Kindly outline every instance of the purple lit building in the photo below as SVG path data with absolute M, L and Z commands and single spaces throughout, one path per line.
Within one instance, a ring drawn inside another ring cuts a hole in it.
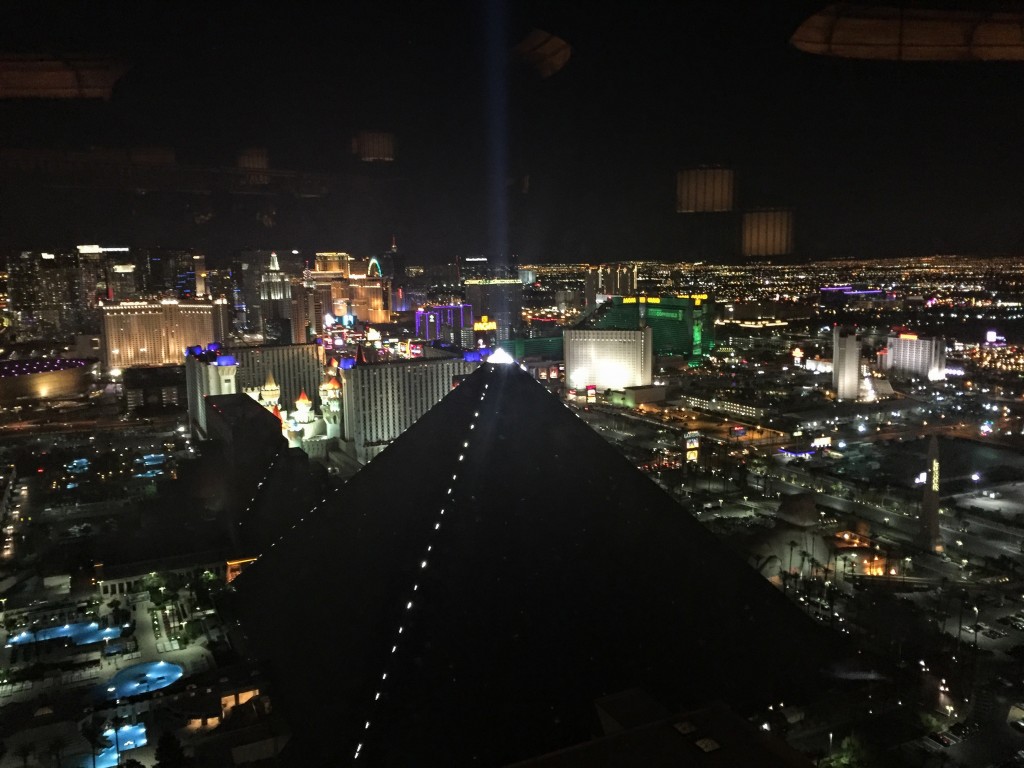
M 471 304 L 457 304 L 429 306 L 416 311 L 416 336 L 430 342 L 438 340 L 468 348 L 473 348 L 473 309 Z

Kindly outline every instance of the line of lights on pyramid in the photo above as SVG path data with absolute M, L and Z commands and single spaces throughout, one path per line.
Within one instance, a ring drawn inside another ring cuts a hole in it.
M 278 451 L 271 460 L 263 477 L 257 484 L 257 489 L 246 508 L 247 514 L 251 509 L 260 489 L 266 481 L 280 456 L 281 451 Z M 255 567 L 256 563 L 261 559 L 266 552 L 258 554 L 250 567 Z M 298 523 L 293 523 L 290 529 L 295 529 L 298 524 L 305 521 L 305 515 L 299 517 Z M 320 505 L 315 505 L 309 509 L 307 514 L 311 515 L 318 510 Z M 271 549 L 279 542 L 283 540 L 285 534 L 281 534 L 275 542 L 271 543 Z M 248 640 L 248 636 L 239 622 L 239 627 L 245 640 Z M 327 500 L 326 497 L 321 500 L 321 504 L 325 504 Z M 238 525 L 242 525 L 241 521 Z
M 514 360 L 500 348 L 486 360 L 487 364 L 514 364 Z M 388 674 L 385 670 L 381 676 L 381 684 L 375 692 L 371 706 L 380 700 L 382 694 L 383 684 L 388 678 Z M 397 653 L 399 637 L 404 633 L 404 626 L 400 624 L 397 629 L 390 653 L 393 655 Z M 420 569 L 424 571 L 428 566 L 432 545 L 428 544 L 420 564 Z M 439 531 L 441 526 L 440 518 L 445 515 L 445 507 L 439 507 L 438 517 L 433 527 L 434 532 Z M 363 748 L 363 742 L 358 742 L 352 760 L 357 760 L 361 755 Z M 468 430 L 474 430 L 476 420 L 480 415 L 479 411 L 474 411 Z M 405 604 L 405 611 L 409 613 L 414 607 L 414 602 L 411 595 Z M 479 399 L 481 404 L 485 399 L 489 383 L 485 383 Z M 453 497 L 454 485 L 447 488 L 446 497 Z M 367 719 L 364 723 L 364 731 L 369 730 L 372 724 L 371 720 Z M 453 484 L 458 480 L 458 473 L 452 473 L 451 480 Z M 464 450 L 469 448 L 468 435 L 462 446 Z M 418 592 L 418 583 L 413 583 L 412 592 Z M 465 453 L 459 453 L 458 461 L 463 461 Z
M 246 507 L 245 512 L 247 513 L 251 511 L 252 507 L 255 502 L 261 488 L 266 481 L 277 462 L 281 454 L 280 449 L 272 458 L 266 469 L 263 477 L 257 484 L 256 488 L 249 502 Z M 242 521 L 239 521 L 238 526 L 244 525 Z

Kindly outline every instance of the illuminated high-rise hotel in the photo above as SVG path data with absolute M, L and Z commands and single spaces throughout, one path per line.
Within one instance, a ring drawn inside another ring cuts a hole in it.
M 833 385 L 838 400 L 856 401 L 858 397 L 861 378 L 860 371 L 861 343 L 861 336 L 853 329 L 836 326 L 833 333 Z
M 366 463 L 382 451 L 446 395 L 460 378 L 475 371 L 480 362 L 459 356 L 372 364 L 359 363 L 353 367 L 341 370 L 343 398 L 343 447 L 361 463 Z
M 205 439 L 207 435 L 206 410 L 205 398 L 209 396 L 232 394 L 237 393 L 236 376 L 238 367 L 236 359 L 232 355 L 221 354 L 214 344 L 212 348 L 192 347 L 186 350 L 185 359 L 186 386 L 189 421 L 192 434 L 199 439 Z
M 491 279 L 469 279 L 465 281 L 466 302 L 473 307 L 475 320 L 480 330 L 490 334 L 492 340 L 502 341 L 509 339 L 522 325 L 522 282 L 517 278 L 495 278 Z
M 889 335 L 885 352 L 879 355 L 879 361 L 884 371 L 931 380 L 941 380 L 945 378 L 946 348 L 945 340 L 940 337 L 920 337 L 914 333 L 905 330 Z
M 441 341 L 469 348 L 473 346 L 473 308 L 470 304 L 431 305 L 416 311 L 416 337 L 429 341 Z
M 599 329 L 566 329 L 563 334 L 567 385 L 571 388 L 582 389 L 593 384 L 599 390 L 611 389 L 616 390 L 627 387 L 651 385 L 653 375 L 653 330 L 648 327 L 633 330 Z
M 100 307 L 102 314 L 102 352 L 105 367 L 109 369 L 148 365 L 162 365 L 181 364 L 187 347 L 223 341 L 230 323 L 231 307 L 226 299 L 195 301 L 180 301 L 172 299 L 157 300 L 105 303 Z

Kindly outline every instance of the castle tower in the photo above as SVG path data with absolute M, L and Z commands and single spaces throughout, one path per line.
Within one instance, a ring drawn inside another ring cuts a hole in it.
M 318 388 L 321 400 L 321 411 L 326 427 L 326 435 L 330 438 L 341 438 L 341 414 L 342 408 L 341 385 L 336 376 L 331 376 Z
M 280 386 L 276 382 L 272 372 L 268 371 L 267 379 L 260 392 L 264 404 L 268 407 L 277 407 L 279 404 L 281 392 Z
M 933 553 L 940 553 L 944 550 L 939 523 L 939 496 L 940 472 L 939 451 L 937 439 L 934 435 L 930 439 L 927 457 L 926 482 L 923 494 L 920 518 L 919 542 L 922 547 Z
M 295 411 L 293 417 L 296 422 L 303 424 L 309 423 L 314 420 L 315 416 L 312 409 L 314 404 L 308 397 L 304 389 L 300 393 L 299 397 L 295 402 Z

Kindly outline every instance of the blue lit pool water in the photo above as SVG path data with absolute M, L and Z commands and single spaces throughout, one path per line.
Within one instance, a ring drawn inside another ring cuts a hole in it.
M 120 626 L 110 627 L 101 629 L 96 622 L 78 622 L 58 626 L 50 627 L 33 631 L 29 630 L 9 634 L 6 641 L 7 646 L 22 645 L 58 638 L 70 638 L 77 645 L 83 645 L 119 637 L 122 631 Z
M 132 725 L 124 725 L 117 731 L 117 740 L 122 756 L 129 751 L 147 745 L 147 736 L 145 726 L 140 723 Z M 111 745 L 98 753 L 96 759 L 96 768 L 112 768 L 117 765 L 117 749 L 114 742 L 114 733 L 113 729 L 107 729 L 103 735 Z M 92 755 L 84 754 L 65 759 L 62 763 L 66 768 L 92 768 Z
M 166 687 L 181 678 L 183 671 L 180 666 L 165 661 L 136 664 L 121 670 L 108 680 L 104 687 L 104 698 L 109 700 L 125 698 L 150 692 Z

